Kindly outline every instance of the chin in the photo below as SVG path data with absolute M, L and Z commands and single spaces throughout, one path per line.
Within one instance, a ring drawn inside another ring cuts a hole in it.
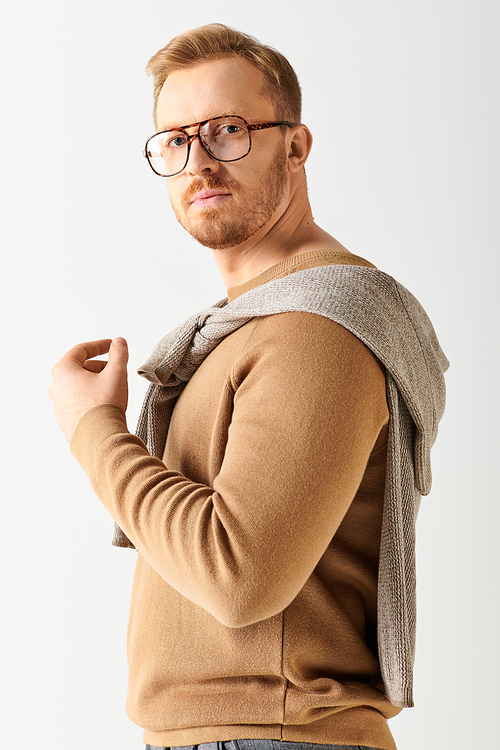
M 248 221 L 244 224 L 233 220 L 223 218 L 217 209 L 206 209 L 203 216 L 198 218 L 196 222 L 184 221 L 177 217 L 184 229 L 196 240 L 202 245 L 214 250 L 226 250 L 240 245 L 248 240 L 264 227 L 269 218 L 260 216 L 260 221 L 254 216 L 254 221 Z

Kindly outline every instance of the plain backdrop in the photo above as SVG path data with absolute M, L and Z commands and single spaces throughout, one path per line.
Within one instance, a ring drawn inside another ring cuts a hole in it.
M 495 745 L 498 708 L 498 450 L 498 338 L 499 136 L 498 75 L 499 4 L 494 0 L 321 0 L 230 3 L 105 0 L 20 0 L 1 11 L 1 291 L 2 545 L 0 746 L 61 750 L 139 750 L 143 734 L 125 715 L 126 670 L 125 637 L 135 552 L 110 547 L 111 522 L 57 428 L 47 394 L 52 366 L 75 342 L 124 335 L 131 347 L 129 427 L 133 430 L 146 385 L 135 373 L 158 339 L 191 314 L 226 295 L 210 252 L 183 232 L 172 217 L 164 181 L 154 175 L 141 155 L 145 140 L 153 133 L 151 83 L 143 72 L 149 57 L 179 32 L 216 20 L 247 31 L 286 54 L 298 73 L 304 92 L 304 116 L 315 140 L 307 171 L 315 220 L 353 252 L 367 258 L 411 289 L 426 307 L 452 365 L 448 375 L 448 406 L 433 455 L 434 487 L 422 504 L 418 525 L 418 631 L 414 707 L 390 722 L 399 750 L 462 749 Z

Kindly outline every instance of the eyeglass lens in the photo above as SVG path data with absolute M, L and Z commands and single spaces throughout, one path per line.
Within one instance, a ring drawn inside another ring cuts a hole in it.
M 250 149 L 250 136 L 245 122 L 237 117 L 220 117 L 209 121 L 199 128 L 199 136 L 206 150 L 215 158 L 220 161 L 233 161 L 244 157 Z M 147 145 L 146 154 L 154 170 L 162 176 L 171 176 L 183 170 L 187 162 L 189 149 L 189 143 L 193 137 L 188 135 L 182 130 L 171 130 L 152 136 Z

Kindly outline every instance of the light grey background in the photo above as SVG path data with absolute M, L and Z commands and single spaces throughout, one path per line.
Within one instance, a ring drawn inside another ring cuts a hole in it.
M 304 118 L 316 140 L 307 170 L 316 221 L 355 253 L 366 257 L 407 285 L 428 309 L 452 366 L 448 377 L 449 403 L 434 453 L 434 489 L 422 505 L 418 528 L 419 617 L 416 674 L 416 706 L 390 722 L 400 750 L 494 747 L 498 697 L 498 335 L 497 330 L 499 121 L 498 98 L 498 2 L 484 0 L 277 2 L 262 0 L 224 5 L 205 2 L 20 0 L 0 18 L 1 87 L 2 378 L 2 566 L 1 747 L 36 747 L 42 750 L 138 750 L 142 735 L 123 712 L 126 687 L 125 634 L 135 553 L 110 547 L 111 523 L 57 429 L 47 394 L 52 366 L 75 342 L 124 334 L 131 346 L 129 427 L 133 427 L 146 385 L 134 373 L 159 338 L 191 313 L 225 296 L 211 253 L 191 240 L 172 219 L 164 181 L 154 176 L 140 153 L 152 129 L 150 83 L 142 71 L 150 56 L 179 31 L 217 20 L 252 33 L 287 54 L 298 73 L 304 90 Z

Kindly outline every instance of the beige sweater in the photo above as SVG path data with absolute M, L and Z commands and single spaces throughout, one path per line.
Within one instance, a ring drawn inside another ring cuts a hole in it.
M 224 339 L 204 361 L 181 394 L 173 411 L 163 462 L 150 456 L 141 441 L 128 432 L 124 414 L 115 406 L 99 406 L 84 415 L 70 445 L 105 506 L 139 551 L 128 635 L 130 677 L 127 707 L 131 719 L 145 728 L 145 742 L 159 746 L 248 738 L 363 745 L 391 750 L 395 747 L 385 719 L 399 712 L 385 697 L 376 654 L 377 571 L 385 476 L 388 413 L 383 368 L 364 344 L 337 323 L 309 313 L 286 313 L 252 320 Z M 268 280 L 320 264 L 372 265 L 349 254 L 326 252 L 284 262 L 230 294 L 231 299 Z

